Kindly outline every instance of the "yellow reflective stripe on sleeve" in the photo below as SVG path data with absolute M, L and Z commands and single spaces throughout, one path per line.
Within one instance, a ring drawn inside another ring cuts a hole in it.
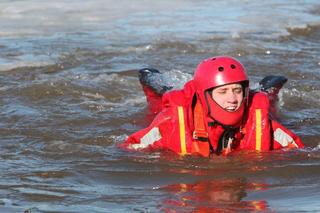
M 185 128 L 184 115 L 184 111 L 182 106 L 178 106 L 178 112 L 179 122 L 180 138 L 181 151 L 181 155 L 185 155 L 187 153 L 186 149 L 186 145 Z
M 261 109 L 257 109 L 255 110 L 256 118 L 256 150 L 259 151 L 261 150 L 262 128 L 262 122 L 261 113 Z

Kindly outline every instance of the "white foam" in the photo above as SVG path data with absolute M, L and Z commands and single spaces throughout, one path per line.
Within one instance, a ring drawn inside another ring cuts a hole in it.
M 177 69 L 174 69 L 168 72 L 164 72 L 162 75 L 162 81 L 167 83 L 165 84 L 171 86 L 175 89 L 179 89 L 183 88 L 183 85 L 188 81 L 192 79 L 192 74 L 187 73 L 183 72 L 182 71 Z

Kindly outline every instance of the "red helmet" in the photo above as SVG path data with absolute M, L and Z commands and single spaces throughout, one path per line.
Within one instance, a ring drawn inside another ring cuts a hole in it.
M 245 108 L 247 104 L 248 93 L 249 89 L 249 81 L 247 77 L 246 72 L 243 66 L 240 62 L 233 58 L 228 56 L 219 56 L 211 58 L 205 60 L 200 63 L 195 71 L 194 76 L 194 80 L 197 94 L 203 106 L 207 106 L 206 112 L 208 117 L 224 125 L 236 127 L 240 125 L 242 120 Z M 231 112 L 224 109 L 214 101 L 210 93 L 211 89 L 220 86 L 233 83 L 239 83 L 243 85 L 244 91 L 244 97 L 242 102 L 239 108 L 235 111 Z

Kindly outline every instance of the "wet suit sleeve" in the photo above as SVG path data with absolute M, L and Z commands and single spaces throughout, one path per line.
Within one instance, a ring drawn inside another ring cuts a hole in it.
M 171 117 L 169 113 L 168 114 L 168 109 L 163 109 L 154 119 L 150 125 L 146 128 L 138 131 L 129 136 L 127 140 L 119 147 L 131 150 L 138 150 L 157 149 L 161 149 L 165 148 L 165 146 L 167 139 L 168 131 L 170 131 L 170 123 Z
M 299 137 L 295 134 L 282 125 L 276 121 L 275 120 L 271 120 L 272 129 L 273 135 L 273 149 L 290 148 L 302 148 L 305 146 L 304 145 Z

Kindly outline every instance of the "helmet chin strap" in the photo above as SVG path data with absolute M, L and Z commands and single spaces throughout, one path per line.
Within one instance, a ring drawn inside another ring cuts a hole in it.
M 209 121 L 208 124 L 208 126 L 212 126 L 219 125 L 223 127 L 224 129 L 229 130 L 234 130 L 240 128 L 238 127 L 237 127 L 229 125 L 225 125 L 220 122 L 216 120 L 210 116 L 210 118 L 214 121 Z

